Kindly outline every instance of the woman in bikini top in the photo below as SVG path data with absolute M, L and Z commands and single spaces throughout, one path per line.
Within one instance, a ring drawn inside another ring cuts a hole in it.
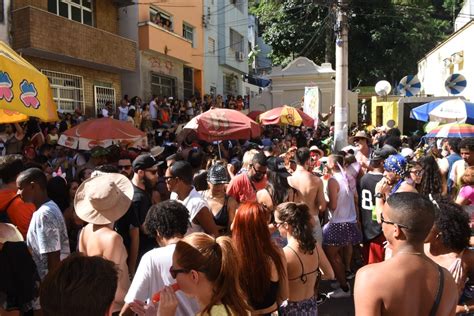
M 311 222 L 311 217 L 308 207 L 303 203 L 288 202 L 279 205 L 275 211 L 275 226 L 277 226 L 281 235 L 287 238 L 288 243 L 284 250 L 285 256 L 287 260 L 287 266 L 289 286 L 289 303 L 295 303 L 313 300 L 316 294 L 315 289 L 320 273 L 320 266 L 327 277 L 333 277 L 334 273 L 328 261 L 318 254 L 323 251 L 321 247 L 316 241 L 312 233 L 313 228 Z

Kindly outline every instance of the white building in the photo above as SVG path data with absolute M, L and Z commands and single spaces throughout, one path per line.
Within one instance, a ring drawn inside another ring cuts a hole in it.
M 445 82 L 448 77 L 453 74 L 461 74 L 467 79 L 467 86 L 461 93 L 456 95 L 470 100 L 474 100 L 474 46 L 472 42 L 474 38 L 474 19 L 460 27 L 460 28 L 448 38 L 425 55 L 418 63 L 418 76 L 422 84 L 422 89 L 421 93 L 430 96 L 440 97 L 453 95 L 448 93 L 445 87 Z M 461 26 L 461 20 L 456 20 L 457 25 Z M 472 6 L 465 6 L 465 8 L 472 9 Z M 464 18 L 465 14 L 459 15 Z M 470 0 L 465 3 L 469 4 Z
M 258 18 L 253 15 L 249 15 L 248 20 L 248 35 L 249 47 L 253 52 L 255 56 L 251 65 L 252 72 L 257 75 L 263 75 L 267 74 L 271 71 L 272 65 L 271 59 L 268 57 L 271 51 L 271 46 L 265 43 L 261 35 L 261 31 L 259 28 Z
M 9 16 L 8 12 L 10 12 L 10 0 L 0 1 L 0 40 L 10 45 L 10 34 L 9 36 L 10 29 L 9 20 Z
M 243 75 L 248 72 L 248 53 L 249 53 L 247 32 L 248 22 L 248 5 L 246 0 L 204 0 L 204 10 L 203 14 L 204 30 L 204 80 L 203 88 L 205 93 L 225 96 L 229 94 L 238 95 L 243 93 Z
M 317 87 L 319 91 L 319 100 L 318 104 L 320 113 L 328 113 L 335 100 L 335 78 L 336 72 L 332 68 L 331 63 L 324 63 L 319 66 L 312 61 L 305 57 L 298 57 L 284 68 L 280 66 L 274 67 L 271 73 L 268 77 L 272 80 L 271 86 L 263 89 L 262 93 L 251 99 L 250 110 L 266 111 L 272 108 L 284 105 L 291 105 L 299 107 L 305 92 L 305 87 Z M 348 122 L 357 122 L 358 106 L 358 98 L 357 94 L 348 90 Z

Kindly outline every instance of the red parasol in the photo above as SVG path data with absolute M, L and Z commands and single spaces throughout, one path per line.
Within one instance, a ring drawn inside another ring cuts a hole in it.
M 248 117 L 255 121 L 258 121 L 258 118 L 261 113 L 263 113 L 263 111 L 261 111 L 255 110 L 257 111 L 252 111 L 247 114 Z
M 183 129 L 178 138 L 183 139 L 187 136 L 189 132 L 194 131 L 199 139 L 209 142 L 221 140 L 247 139 L 259 137 L 261 133 L 261 129 L 260 125 L 239 111 L 228 109 L 219 109 L 221 108 L 207 111 L 195 117 L 183 127 Z
M 96 146 L 107 147 L 113 144 L 126 144 L 130 146 L 144 148 L 148 146 L 146 133 L 134 127 L 131 123 L 110 118 L 101 118 L 97 119 L 91 119 L 69 129 L 62 134 L 58 141 L 58 144 L 67 147 L 77 149 L 89 150 Z
M 264 125 L 277 125 L 281 124 L 286 125 L 299 126 L 302 124 L 309 127 L 314 127 L 314 120 L 308 115 L 302 111 L 296 108 L 289 106 L 285 105 L 280 107 L 274 108 L 260 115 L 260 122 Z

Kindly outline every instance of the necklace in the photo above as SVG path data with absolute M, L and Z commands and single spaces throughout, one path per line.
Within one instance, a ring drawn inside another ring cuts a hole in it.
M 417 255 L 421 256 L 422 255 L 424 254 L 420 252 L 408 252 L 400 251 L 402 252 L 397 252 L 397 254 L 395 255 L 402 254 Z

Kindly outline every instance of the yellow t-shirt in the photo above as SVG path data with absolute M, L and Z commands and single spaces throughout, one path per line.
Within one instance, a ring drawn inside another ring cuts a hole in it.
M 197 316 L 229 316 L 236 315 L 229 311 L 229 313 L 226 309 L 225 305 L 223 304 L 218 304 L 220 305 L 215 305 L 211 308 L 210 313 L 198 313 Z

